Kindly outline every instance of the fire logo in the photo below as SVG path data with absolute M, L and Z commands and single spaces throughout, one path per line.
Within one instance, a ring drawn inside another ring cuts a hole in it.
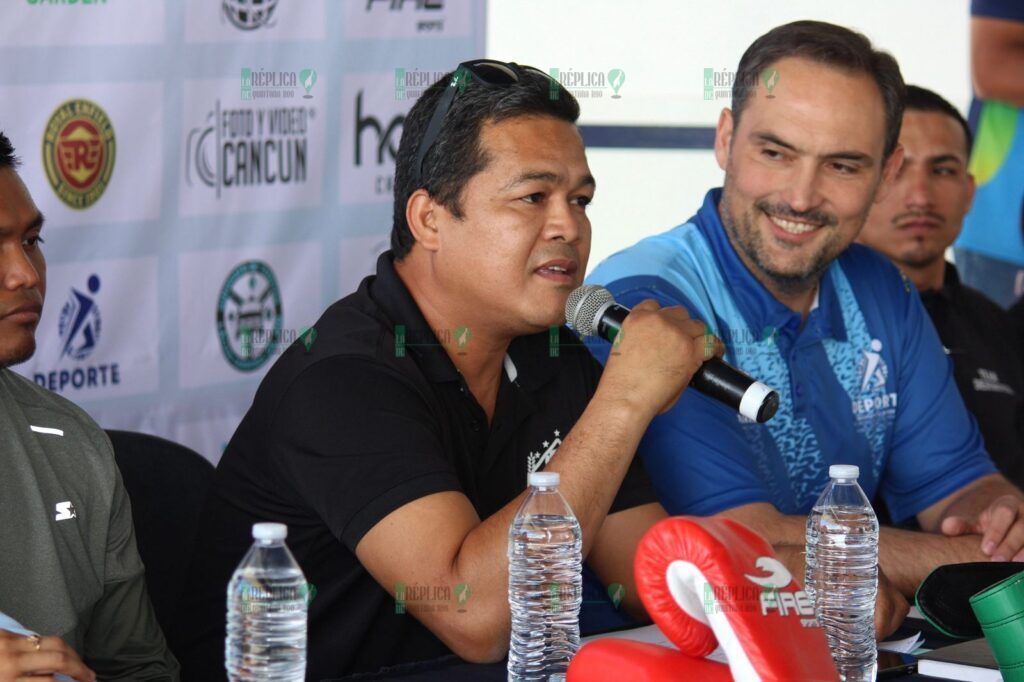
M 110 181 L 114 165 L 116 144 L 112 124 L 106 113 L 96 103 L 83 99 L 73 99 L 62 103 L 52 114 L 45 128 L 43 142 L 43 164 L 49 181 L 55 192 L 65 204 L 74 209 L 87 209 L 101 197 Z

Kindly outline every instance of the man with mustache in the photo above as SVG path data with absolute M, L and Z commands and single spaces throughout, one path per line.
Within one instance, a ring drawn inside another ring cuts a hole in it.
M 35 349 L 34 333 L 41 313 L 45 289 L 45 262 L 41 248 L 43 217 L 16 171 L 17 162 L 10 140 L 0 132 L 0 518 L 0 682 L 52 679 L 58 673 L 82 682 L 100 680 L 178 680 L 178 667 L 164 640 L 145 587 L 143 565 L 137 553 L 130 504 L 115 463 L 110 440 L 79 407 L 11 371 L 9 367 L 29 359 Z
M 877 249 L 891 259 L 919 290 L 924 305 L 953 364 L 957 385 L 968 409 L 977 420 L 988 452 L 1001 472 L 1018 486 L 1024 485 L 1024 370 L 1017 352 L 1020 342 L 1009 314 L 980 292 L 961 283 L 955 266 L 944 259 L 945 250 L 957 239 L 974 194 L 975 182 L 967 167 L 972 143 L 969 126 L 959 112 L 938 94 L 920 87 L 908 86 L 900 140 L 905 159 L 893 182 L 892 190 L 874 205 L 857 241 Z
M 692 220 L 608 258 L 589 279 L 606 285 L 626 306 L 645 298 L 685 306 L 727 345 L 726 359 L 780 392 L 778 414 L 764 425 L 741 420 L 735 411 L 689 390 L 670 412 L 655 419 L 638 450 L 668 513 L 730 516 L 761 532 L 771 543 L 804 546 L 806 516 L 827 484 L 830 464 L 858 464 L 861 484 L 870 499 L 884 498 L 895 523 L 916 519 L 924 533 L 884 527 L 880 542 L 880 566 L 899 592 L 910 597 L 931 568 L 955 561 L 1024 559 L 1024 502 L 1018 489 L 997 473 L 956 387 L 949 362 L 914 289 L 884 257 L 860 245 L 852 245 L 873 203 L 884 199 L 903 160 L 898 141 L 905 87 L 895 60 L 849 29 L 821 22 L 800 21 L 775 28 L 752 43 L 742 57 L 734 82 L 732 108 L 721 112 L 715 142 L 715 157 L 725 172 L 724 189 L 711 191 Z M 882 613 L 907 607 L 881 590 Z
M 204 513 L 186 606 L 190 619 L 182 656 L 185 679 L 207 682 L 224 678 L 225 588 L 251 542 L 251 523 L 270 520 L 289 524 L 288 544 L 317 594 L 310 604 L 307 677 L 316 680 L 455 653 L 471 662 L 500 661 L 509 648 L 508 530 L 525 493 L 528 472 L 544 469 L 561 473 L 560 489 L 582 526 L 584 558 L 605 585 L 622 584 L 626 611 L 645 619 L 632 576 L 633 553 L 642 534 L 665 514 L 640 466 L 633 464 L 635 448 L 653 416 L 673 404 L 705 357 L 704 328 L 678 306 L 661 308 L 651 300 L 637 307 L 616 354 L 604 370 L 563 324 L 565 300 L 582 279 L 590 249 L 591 228 L 586 209 L 596 191 L 576 122 L 580 107 L 569 92 L 538 70 L 484 59 L 463 64 L 426 91 L 407 116 L 396 161 L 392 248 L 378 258 L 376 274 L 326 311 L 314 328 L 282 355 L 261 384 L 252 406 L 225 451 Z

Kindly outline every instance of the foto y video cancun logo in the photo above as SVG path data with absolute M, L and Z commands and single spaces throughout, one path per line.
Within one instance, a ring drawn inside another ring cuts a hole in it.
M 42 147 L 43 165 L 52 188 L 61 200 L 72 209 L 86 209 L 95 203 L 103 194 L 110 181 L 114 165 L 116 146 L 114 131 L 110 120 L 105 111 L 94 102 L 84 99 L 74 99 L 63 102 L 52 114 L 45 127 Z

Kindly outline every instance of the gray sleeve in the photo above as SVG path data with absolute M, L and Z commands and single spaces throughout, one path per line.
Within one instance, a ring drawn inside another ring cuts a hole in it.
M 169 649 L 156 618 L 145 586 L 144 568 L 137 552 L 130 503 L 117 469 L 112 503 L 107 544 L 103 595 L 93 608 L 85 641 L 83 661 L 96 672 L 101 681 L 137 681 L 150 680 L 179 682 L 179 666 Z

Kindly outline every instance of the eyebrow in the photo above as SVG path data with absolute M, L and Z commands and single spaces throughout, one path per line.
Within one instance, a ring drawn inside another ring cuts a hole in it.
M 45 221 L 45 216 L 41 212 L 37 211 L 36 215 L 28 225 L 27 225 L 25 230 L 26 232 L 38 229 L 41 230 Z
M 869 165 L 874 162 L 871 156 L 855 150 L 841 150 L 839 151 L 831 152 L 821 155 L 822 158 L 833 159 L 841 159 L 861 162 Z M 751 133 L 751 137 L 755 142 L 772 144 L 787 149 L 796 153 L 805 153 L 800 149 L 769 132 L 756 132 Z
M 46 218 L 42 213 L 37 211 L 37 212 L 33 219 L 23 227 L 20 231 L 23 234 L 35 230 L 41 230 Z M 0 226 L 0 234 L 15 232 L 17 230 Z
M 508 191 L 520 185 L 533 181 L 541 181 L 556 184 L 562 180 L 562 176 L 552 172 L 540 171 L 527 171 L 513 178 L 503 189 L 503 191 Z M 578 189 L 585 186 L 590 186 L 596 188 L 596 180 L 590 173 L 581 178 L 574 189 Z
M 944 163 L 952 161 L 960 165 L 965 165 L 965 161 L 955 154 L 951 153 L 946 153 L 933 156 L 928 158 L 927 161 L 932 164 Z

